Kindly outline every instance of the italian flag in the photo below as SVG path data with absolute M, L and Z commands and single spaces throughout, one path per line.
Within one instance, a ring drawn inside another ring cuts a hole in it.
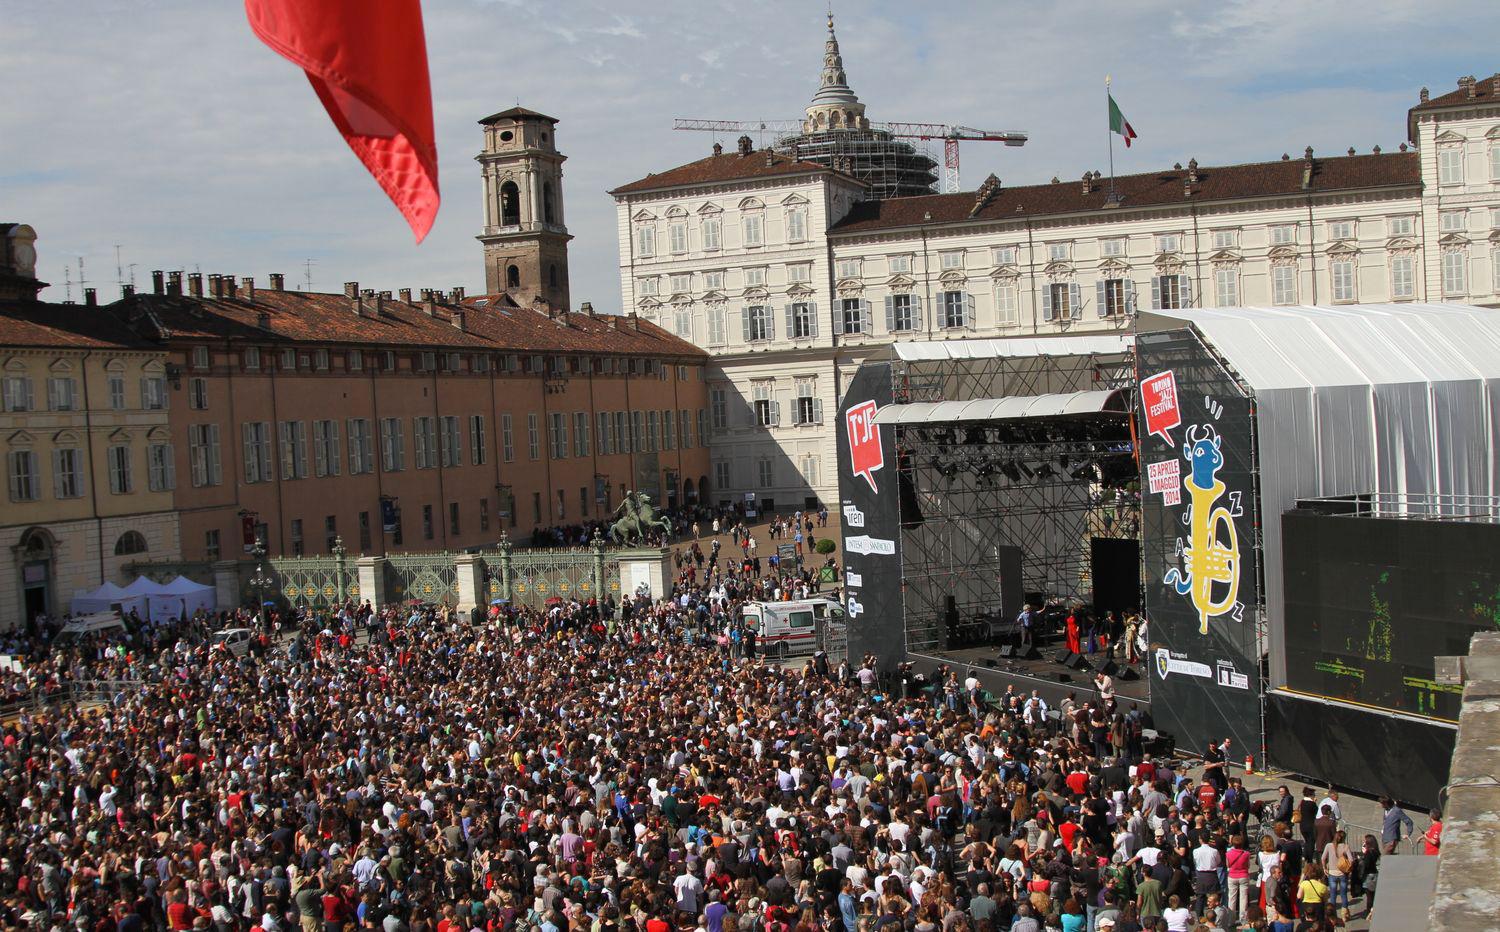
M 1138 136 L 1130 123 L 1124 117 L 1118 106 L 1114 101 L 1111 94 L 1107 93 L 1109 109 L 1109 127 L 1111 131 L 1121 135 L 1127 148 L 1129 148 L 1132 140 Z

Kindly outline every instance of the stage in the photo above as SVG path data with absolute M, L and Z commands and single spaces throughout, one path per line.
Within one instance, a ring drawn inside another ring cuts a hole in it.
M 997 697 L 1004 695 L 1007 686 L 1013 686 L 1018 694 L 1027 695 L 1034 689 L 1053 707 L 1070 693 L 1074 693 L 1079 701 L 1097 699 L 1093 672 L 1068 669 L 1056 662 L 1057 648 L 1042 651 L 1042 658 L 1034 660 L 1000 658 L 997 646 L 981 646 L 944 651 L 911 652 L 907 655 L 916 670 L 930 676 L 937 666 L 944 665 L 957 669 L 962 679 L 973 671 L 984 688 Z M 1122 710 L 1128 711 L 1132 703 L 1144 708 L 1149 708 L 1148 684 L 1143 665 L 1137 664 L 1134 669 L 1140 678 L 1132 680 L 1122 679 L 1121 672 L 1113 675 L 1116 700 Z M 1102 666 L 1103 654 L 1097 656 Z

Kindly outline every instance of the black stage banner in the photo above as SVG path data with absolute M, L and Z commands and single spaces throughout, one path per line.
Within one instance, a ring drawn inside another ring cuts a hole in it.
M 1190 329 L 1138 335 L 1137 350 L 1140 407 L 1137 414 L 1142 492 L 1142 540 L 1152 712 L 1158 727 L 1176 737 L 1179 746 L 1194 753 L 1227 737 L 1232 739 L 1231 754 L 1260 754 L 1260 666 L 1255 627 L 1259 604 L 1255 543 L 1252 402 Z
M 865 363 L 855 373 L 840 404 L 836 426 L 847 611 L 850 617 L 848 647 L 853 664 L 868 652 L 878 656 L 881 670 L 890 670 L 905 657 L 905 645 L 900 544 L 900 514 L 898 472 L 893 428 L 875 425 L 876 413 L 893 402 L 890 363 Z

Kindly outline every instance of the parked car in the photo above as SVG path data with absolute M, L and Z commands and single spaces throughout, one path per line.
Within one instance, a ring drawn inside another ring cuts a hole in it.
M 214 634 L 211 640 L 212 647 L 216 649 L 222 648 L 237 656 L 245 656 L 250 650 L 255 636 L 253 630 L 246 628 L 228 628 Z

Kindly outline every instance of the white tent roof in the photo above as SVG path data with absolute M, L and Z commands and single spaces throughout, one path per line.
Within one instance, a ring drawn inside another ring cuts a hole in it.
M 1036 338 L 1024 337 L 1001 339 L 946 340 L 936 341 L 903 341 L 892 344 L 896 358 L 906 361 L 927 361 L 965 359 L 1053 357 L 1127 353 L 1133 346 L 1133 336 L 1128 333 L 1110 333 Z
M 1256 308 L 1198 308 L 1183 310 L 1151 310 L 1148 314 L 1182 321 L 1195 326 L 1253 389 L 1392 384 L 1500 378 L 1500 332 L 1495 311 L 1465 305 L 1404 303 Z
M 174 595 L 192 595 L 215 589 L 213 586 L 198 583 L 180 575 L 169 582 L 159 586 L 157 592 L 161 594 Z
M 1106 410 L 1125 411 L 1125 395 L 1123 390 L 1103 390 L 1029 396 L 1017 396 L 931 403 L 913 403 L 889 405 L 879 409 L 876 424 L 911 424 L 984 420 L 1001 420 L 1101 413 Z
M 139 576 L 124 587 L 123 591 L 130 594 L 148 596 L 160 593 L 162 589 L 161 584 L 144 576 Z

